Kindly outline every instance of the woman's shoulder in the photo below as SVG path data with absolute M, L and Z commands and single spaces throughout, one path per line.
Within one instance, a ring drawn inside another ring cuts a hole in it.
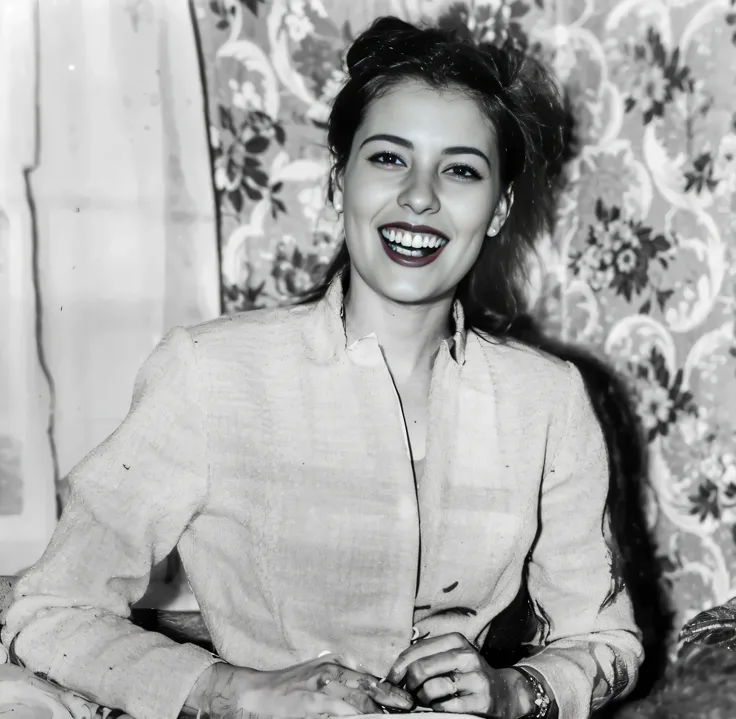
M 479 335 L 480 344 L 483 349 L 484 356 L 491 367 L 506 376 L 516 377 L 521 380 L 530 379 L 539 380 L 557 386 L 567 386 L 570 381 L 570 375 L 574 370 L 570 363 L 548 351 L 536 346 L 514 338 L 486 338 Z
M 267 348 L 288 345 L 290 341 L 300 342 L 303 335 L 303 324 L 310 311 L 310 306 L 283 306 L 250 310 L 229 314 L 191 326 L 187 328 L 198 348 L 202 350 L 226 347 L 230 350 L 238 349 L 245 350 L 252 346 L 263 351 Z

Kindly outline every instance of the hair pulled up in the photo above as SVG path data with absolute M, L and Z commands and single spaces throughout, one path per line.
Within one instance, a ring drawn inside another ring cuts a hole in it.
M 459 285 L 456 295 L 464 305 L 467 327 L 495 337 L 506 334 L 515 317 L 523 310 L 523 291 L 527 260 L 541 233 L 553 226 L 558 189 L 566 148 L 566 136 L 570 120 L 550 73 L 540 62 L 514 48 L 474 43 L 455 30 L 416 26 L 394 17 L 381 17 L 353 42 L 346 56 L 348 78 L 334 101 L 328 122 L 327 140 L 333 163 L 328 190 L 328 199 L 333 200 L 335 182 L 347 165 L 354 138 L 371 103 L 405 80 L 418 80 L 437 90 L 459 89 L 475 100 L 494 126 L 499 150 L 501 183 L 506 193 L 513 188 L 514 204 L 502 231 L 492 240 L 486 241 L 476 263 Z M 321 297 L 335 276 L 342 273 L 346 288 L 349 282 L 349 256 L 344 243 L 320 284 L 308 295 L 307 302 Z

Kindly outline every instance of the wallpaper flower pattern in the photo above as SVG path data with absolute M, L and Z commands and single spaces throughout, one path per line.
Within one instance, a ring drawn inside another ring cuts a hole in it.
M 568 168 L 568 180 L 554 235 L 542 239 L 542 261 L 536 269 L 530 296 L 555 333 L 603 352 L 631 378 L 649 445 L 651 464 L 647 509 L 677 613 L 675 629 L 702 610 L 736 596 L 736 344 L 734 339 L 736 220 L 736 89 L 732 69 L 736 60 L 736 0 L 540 0 L 480 0 L 461 2 L 422 0 L 197 0 L 195 7 L 208 87 L 213 175 L 219 205 L 224 311 L 231 312 L 282 304 L 315 281 L 334 253 L 340 226 L 325 197 L 328 162 L 324 132 L 329 105 L 343 78 L 342 57 L 346 44 L 376 16 L 391 13 L 416 21 L 424 18 L 464 28 L 476 39 L 515 43 L 548 59 L 570 99 L 577 123 L 578 152 Z

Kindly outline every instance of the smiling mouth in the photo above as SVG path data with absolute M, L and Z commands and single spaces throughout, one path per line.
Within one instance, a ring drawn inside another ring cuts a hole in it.
M 424 259 L 436 255 L 448 243 L 448 239 L 435 234 L 411 232 L 393 227 L 382 227 L 379 232 L 384 243 L 393 253 L 411 259 Z

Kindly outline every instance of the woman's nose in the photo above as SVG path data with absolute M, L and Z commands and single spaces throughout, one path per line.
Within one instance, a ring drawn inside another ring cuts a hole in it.
M 405 184 L 398 198 L 398 202 L 400 206 L 410 209 L 414 214 L 432 213 L 437 212 L 440 207 L 440 202 L 434 184 L 433 178 L 423 173 L 413 172 L 408 175 Z

